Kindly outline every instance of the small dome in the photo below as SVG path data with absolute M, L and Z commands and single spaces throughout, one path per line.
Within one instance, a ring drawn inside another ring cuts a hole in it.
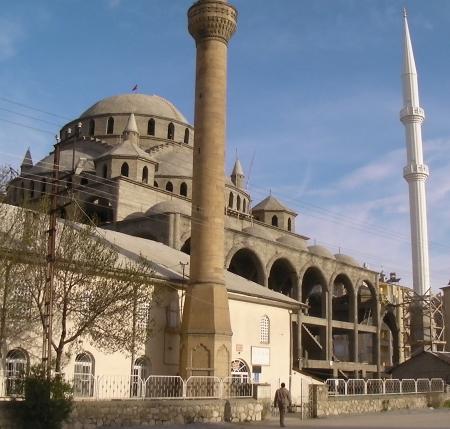
M 161 202 L 155 205 L 148 210 L 145 214 L 155 214 L 176 213 L 180 213 L 184 215 L 191 216 L 191 209 L 190 205 L 183 201 L 179 200 L 171 200 L 167 201 Z
M 123 94 L 106 98 L 96 103 L 80 115 L 80 118 L 102 115 L 133 113 L 137 115 L 153 116 L 176 120 L 187 124 L 188 122 L 182 113 L 169 101 L 157 95 L 135 94 Z
M 273 238 L 270 233 L 267 229 L 259 225 L 252 225 L 254 226 L 250 226 L 243 229 L 243 233 L 244 232 L 253 236 L 269 240 L 273 240 Z
M 307 250 L 307 246 L 305 240 L 301 239 L 301 238 L 290 235 L 283 235 L 279 237 L 278 236 L 277 241 L 283 244 L 285 244 L 295 248 L 303 250 Z
M 335 257 L 336 260 L 340 261 L 349 265 L 358 266 L 359 268 L 360 264 L 352 257 L 344 254 L 336 254 Z
M 332 253 L 326 248 L 323 246 L 318 245 L 314 245 L 308 247 L 309 252 L 315 254 L 315 255 L 329 258 L 334 259 L 334 257 Z

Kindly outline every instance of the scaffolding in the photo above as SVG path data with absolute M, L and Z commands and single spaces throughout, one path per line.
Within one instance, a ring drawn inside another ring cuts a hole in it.
M 401 298 L 398 304 L 401 308 L 403 331 L 403 350 L 405 359 L 408 359 L 411 355 L 413 343 L 411 322 L 412 320 L 412 307 L 420 303 L 423 309 L 424 327 L 424 333 L 422 345 L 424 350 L 436 352 L 445 350 L 446 343 L 445 338 L 444 306 L 442 293 L 433 294 L 429 288 L 423 296 L 408 288 L 402 288 L 401 293 Z

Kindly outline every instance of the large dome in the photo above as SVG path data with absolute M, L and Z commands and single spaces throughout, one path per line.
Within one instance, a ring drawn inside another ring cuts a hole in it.
M 106 98 L 96 103 L 80 115 L 80 118 L 102 115 L 130 113 L 167 118 L 188 124 L 188 122 L 184 116 L 171 102 L 157 95 L 135 94 L 123 94 Z

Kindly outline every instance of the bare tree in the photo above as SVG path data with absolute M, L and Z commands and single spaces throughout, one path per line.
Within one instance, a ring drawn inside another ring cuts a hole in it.
M 90 224 L 84 225 L 67 220 L 60 220 L 57 229 L 54 292 L 52 345 L 55 353 L 54 368 L 59 373 L 64 365 L 63 358 L 81 338 L 85 338 L 98 348 L 110 352 L 121 350 L 133 354 L 136 344 L 143 343 L 150 332 L 148 323 L 136 323 L 136 310 L 142 302 L 151 303 L 154 291 L 152 273 L 149 263 L 142 259 L 130 260 L 119 254 L 116 248 L 102 236 L 102 231 Z M 9 281 L 20 285 L 27 284 L 27 291 L 43 328 L 45 320 L 45 304 L 46 264 L 48 217 L 40 213 L 17 209 L 26 212 L 19 227 L 21 238 L 16 246 L 9 246 L 9 257 L 13 266 L 22 268 L 14 271 L 14 279 L 10 276 Z
M 17 177 L 18 173 L 10 165 L 0 165 L 0 202 L 2 202 L 6 200 L 7 187 L 10 182 L 16 177 Z

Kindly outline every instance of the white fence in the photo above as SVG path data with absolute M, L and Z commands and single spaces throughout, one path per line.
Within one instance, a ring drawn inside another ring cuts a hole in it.
M 185 380 L 178 376 L 161 376 L 153 375 L 143 379 L 136 375 L 126 376 L 103 375 L 95 376 L 88 374 L 77 374 L 74 378 L 66 380 L 73 386 L 74 398 L 82 400 L 135 399 L 193 399 L 222 398 L 242 398 L 253 397 L 254 384 L 237 378 L 229 377 L 222 379 L 210 376 L 192 376 Z M 5 399 L 24 396 L 22 378 L 14 377 L 0 377 L 0 399 Z
M 351 395 L 375 395 L 398 394 L 428 393 L 431 392 L 444 392 L 445 388 L 444 380 L 439 378 L 425 379 L 422 378 L 418 379 L 366 379 L 351 379 L 347 380 L 341 379 L 327 379 L 325 383 L 328 387 L 328 393 L 330 396 Z

